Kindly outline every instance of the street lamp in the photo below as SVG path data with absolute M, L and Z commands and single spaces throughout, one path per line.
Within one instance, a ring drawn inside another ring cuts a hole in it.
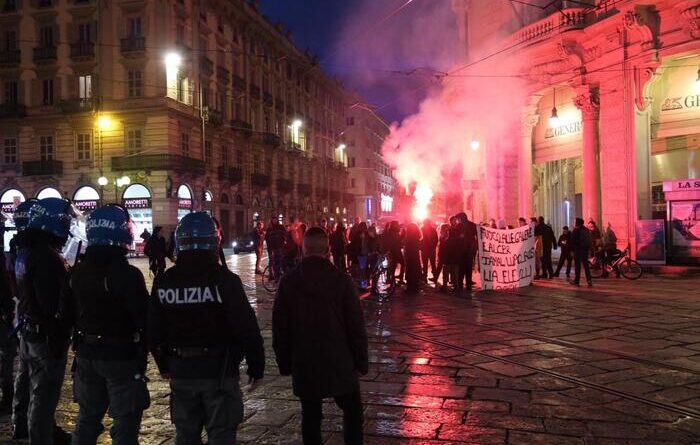
M 470 146 L 473 151 L 477 151 L 478 150 L 480 146 L 480 142 L 475 138 L 471 141 Z
M 182 60 L 181 56 L 175 52 L 170 52 L 165 55 L 164 62 L 168 71 L 172 70 L 176 70 L 180 67 Z
M 115 202 L 119 202 L 118 193 L 118 189 L 122 187 L 127 186 L 131 183 L 130 177 L 123 175 L 125 176 L 115 178 L 114 182 L 115 190 Z M 108 185 L 110 181 L 106 176 L 102 175 L 97 180 L 98 185 L 101 187 L 102 193 L 102 199 L 104 199 L 104 187 Z

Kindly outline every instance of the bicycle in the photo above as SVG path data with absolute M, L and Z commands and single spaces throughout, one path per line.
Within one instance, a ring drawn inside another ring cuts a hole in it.
M 284 275 L 293 269 L 298 265 L 299 261 L 298 259 L 290 260 L 283 258 L 280 263 L 280 269 L 277 277 L 274 276 L 274 272 L 271 261 L 263 270 L 262 275 L 262 284 L 264 289 L 271 293 L 276 293 L 280 282 Z
M 620 274 L 627 279 L 632 280 L 639 279 L 643 274 L 643 270 L 640 264 L 630 257 L 631 251 L 629 244 L 626 249 L 620 253 L 620 255 L 612 259 L 602 259 L 597 256 L 589 259 L 591 274 L 592 277 L 599 278 L 608 273 L 619 271 Z

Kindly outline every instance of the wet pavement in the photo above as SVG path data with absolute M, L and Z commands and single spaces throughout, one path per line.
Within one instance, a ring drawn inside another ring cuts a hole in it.
M 510 292 L 481 292 L 460 296 L 439 293 L 430 287 L 414 297 L 398 292 L 388 299 L 363 298 L 370 344 L 370 373 L 362 379 L 366 424 L 366 444 L 450 444 L 527 445 L 532 444 L 629 445 L 700 444 L 700 277 L 647 277 L 634 282 L 617 279 L 597 280 L 593 289 L 571 287 L 562 279 L 539 282 L 534 286 Z M 265 291 L 252 273 L 252 255 L 228 256 L 230 266 L 241 275 L 263 331 L 268 355 L 265 384 L 253 393 L 245 393 L 245 420 L 239 429 L 240 443 L 271 444 L 300 443 L 298 400 L 293 396 L 289 379 L 278 375 L 271 349 L 271 309 L 274 297 Z M 175 433 L 169 422 L 168 386 L 150 366 L 152 406 L 144 414 L 141 444 L 171 444 Z M 327 444 L 342 444 L 340 412 L 329 402 L 325 405 L 324 436 Z M 71 402 L 71 384 L 67 378 L 57 419 L 69 431 L 75 423 L 76 405 Z M 9 443 L 9 419 L 5 416 L 0 434 L 0 444 Z M 146 271 L 145 261 L 139 258 L 133 262 Z M 100 443 L 111 443 L 106 433 Z

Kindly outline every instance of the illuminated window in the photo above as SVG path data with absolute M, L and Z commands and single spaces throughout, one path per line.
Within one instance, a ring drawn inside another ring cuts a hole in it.
M 76 141 L 76 158 L 78 161 L 87 160 L 91 159 L 91 147 L 92 135 L 89 133 L 81 133 L 77 134 Z
M 126 154 L 134 154 L 139 153 L 142 149 L 142 129 L 129 129 L 125 131 L 126 141 Z
M 45 161 L 53 160 L 54 156 L 54 145 L 53 136 L 40 136 L 40 160 Z
M 79 97 L 81 99 L 87 99 L 92 98 L 92 75 L 82 75 L 78 77 Z
M 128 88 L 127 93 L 128 97 L 141 97 L 143 93 L 142 74 L 142 70 L 128 70 L 128 79 L 127 86 Z

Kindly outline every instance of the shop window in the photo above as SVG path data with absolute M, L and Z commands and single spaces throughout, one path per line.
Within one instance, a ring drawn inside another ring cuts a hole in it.
M 131 155 L 136 154 L 142 151 L 142 129 L 128 129 L 125 131 L 126 139 L 126 154 Z
M 53 105 L 54 101 L 54 79 L 44 79 L 42 82 L 42 105 Z
M 92 135 L 89 133 L 81 133 L 77 134 L 76 143 L 76 159 L 79 161 L 89 160 L 91 157 L 91 147 Z
M 189 134 L 184 132 L 182 133 L 181 134 L 181 154 L 186 157 L 190 156 L 189 135 Z
M 142 71 L 137 69 L 133 69 L 128 71 L 127 92 L 128 97 L 132 98 L 137 97 L 141 97 L 143 93 Z
M 40 136 L 40 159 L 43 161 L 49 161 L 54 159 L 54 143 L 53 136 Z
M 5 165 L 16 165 L 18 162 L 18 147 L 17 138 L 4 138 L 3 157 L 3 161 Z

